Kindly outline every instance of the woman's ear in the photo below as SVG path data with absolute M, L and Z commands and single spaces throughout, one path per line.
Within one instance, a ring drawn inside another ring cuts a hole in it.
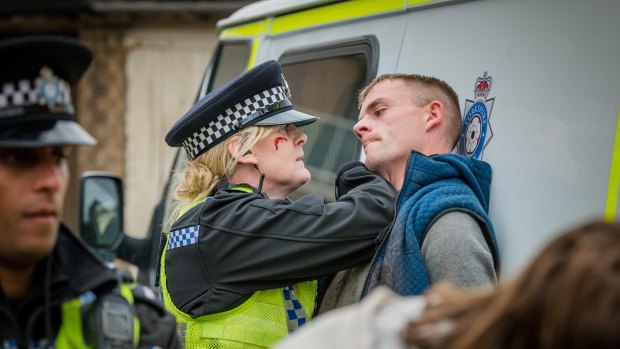
M 245 164 L 258 164 L 258 159 L 253 155 L 252 149 L 248 150 L 245 154 L 239 154 L 240 149 L 241 145 L 241 138 L 237 135 L 233 135 L 227 143 L 228 150 L 232 157 L 235 158 L 238 163 Z

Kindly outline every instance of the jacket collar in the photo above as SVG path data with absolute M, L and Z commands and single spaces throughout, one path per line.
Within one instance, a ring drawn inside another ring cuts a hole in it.
M 239 191 L 249 193 L 258 193 L 258 189 L 246 183 L 232 183 L 225 180 L 221 180 L 216 187 L 216 191 L 222 190 L 226 190 Z
M 58 239 L 50 257 L 51 259 L 51 270 L 50 281 L 52 296 L 66 296 L 73 297 L 81 294 L 87 291 L 92 291 L 98 293 L 112 288 L 116 285 L 118 281 L 112 268 L 104 262 L 86 247 L 82 241 L 69 231 L 67 227 L 61 224 Z M 48 259 L 41 262 L 47 263 Z
M 36 265 L 30 289 L 23 299 L 18 300 L 13 303 L 17 318 L 22 320 L 27 318 L 44 304 L 47 292 L 49 292 L 50 305 L 56 305 L 67 300 L 78 297 L 87 291 L 91 291 L 96 294 L 100 294 L 109 290 L 116 286 L 118 282 L 115 272 L 94 254 L 75 236 L 61 223 L 57 240 L 52 252 Z M 0 291 L 0 307 L 6 300 Z
M 457 179 L 464 182 L 474 193 L 474 194 L 483 206 L 484 210 L 488 212 L 488 206 L 490 195 L 490 186 L 492 175 L 492 170 L 490 165 L 483 161 L 455 154 L 443 154 L 427 156 L 419 152 L 413 151 L 408 160 L 403 186 L 399 195 L 397 206 L 398 207 L 414 192 L 431 184 L 439 181 Z

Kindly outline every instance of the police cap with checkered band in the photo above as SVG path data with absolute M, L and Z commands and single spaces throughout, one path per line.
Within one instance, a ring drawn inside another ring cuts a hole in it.
M 261 64 L 248 71 L 208 94 L 200 100 L 180 119 L 172 126 L 165 139 L 168 145 L 175 147 L 184 147 L 190 159 L 194 159 L 206 151 L 229 137 L 239 130 L 252 125 L 260 125 L 264 126 L 292 124 L 298 126 L 303 126 L 316 121 L 318 117 L 302 113 L 293 109 L 287 84 L 283 76 L 280 64 L 272 60 Z
M 37 147 L 55 145 L 96 144 L 96 140 L 77 123 L 71 97 L 70 85 L 76 83 L 92 62 L 92 54 L 89 48 L 77 40 L 65 37 L 53 36 L 25 36 L 0 41 L 0 147 Z

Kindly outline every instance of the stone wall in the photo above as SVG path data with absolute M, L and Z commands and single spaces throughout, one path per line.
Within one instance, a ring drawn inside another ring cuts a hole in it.
M 73 179 L 67 196 L 65 220 L 71 227 L 76 227 L 77 220 L 79 184 L 79 176 L 86 171 L 106 171 L 122 177 L 125 177 L 125 152 L 126 136 L 124 119 L 126 106 L 125 53 L 123 45 L 124 32 L 117 30 L 112 30 L 108 28 L 90 28 L 79 31 L 80 39 L 90 46 L 94 53 L 94 60 L 90 67 L 77 86 L 75 104 L 78 121 L 99 142 L 94 146 L 80 146 L 76 148 L 72 170 Z
M 145 28 L 127 31 L 124 42 L 126 55 L 126 76 L 128 83 L 126 93 L 125 131 L 127 136 L 125 156 L 125 230 L 127 234 L 136 237 L 143 237 L 148 229 L 154 207 L 159 201 L 170 172 L 177 148 L 168 147 L 163 139 L 172 125 L 193 105 L 206 68 L 217 41 L 213 22 L 212 26 L 173 29 Z

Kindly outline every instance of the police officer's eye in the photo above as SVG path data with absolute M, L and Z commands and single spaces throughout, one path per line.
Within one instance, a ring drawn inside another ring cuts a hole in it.
M 68 146 L 56 146 L 49 148 L 10 148 L 0 149 L 0 164 L 19 169 L 26 169 L 34 167 L 41 163 L 52 160 L 54 164 L 58 165 L 65 161 L 69 155 L 72 148 Z
M 15 156 L 11 153 L 4 150 L 0 150 L 0 164 L 6 165 L 10 165 L 15 160 Z
M 34 166 L 39 160 L 40 156 L 35 152 L 30 149 L 21 149 L 17 148 L 15 149 L 6 149 L 0 150 L 0 163 L 6 166 L 17 168 L 28 168 Z
M 381 116 L 386 110 L 385 108 L 379 108 L 375 110 L 375 115 L 377 116 Z
M 56 161 L 57 162 L 59 162 L 68 158 L 71 152 L 72 148 L 68 146 L 60 146 L 58 147 L 53 147 L 51 152 L 52 156 Z

